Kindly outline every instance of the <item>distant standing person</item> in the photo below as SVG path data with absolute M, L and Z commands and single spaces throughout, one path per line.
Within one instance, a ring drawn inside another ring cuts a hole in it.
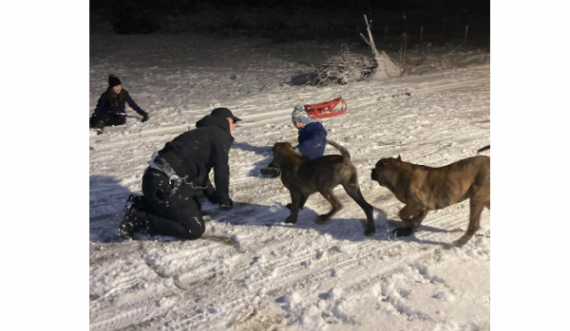
M 94 112 L 90 120 L 90 128 L 96 129 L 98 135 L 102 134 L 104 126 L 113 126 L 122 125 L 126 123 L 125 102 L 139 114 L 143 116 L 141 121 L 144 122 L 149 119 L 148 114 L 137 105 L 130 96 L 127 90 L 123 89 L 119 78 L 111 74 L 108 78 L 109 87 L 107 89 L 100 97 Z
M 163 149 L 155 153 L 143 175 L 142 182 L 143 195 L 129 195 L 119 229 L 119 236 L 125 240 L 133 239 L 133 232 L 140 231 L 191 240 L 200 238 L 206 229 L 202 216 L 200 198 L 205 195 L 211 203 L 219 204 L 221 209 L 226 210 L 233 208 L 233 203 L 229 196 L 229 168 L 228 157 L 230 146 L 234 140 L 231 134 L 234 128 L 234 123 L 240 120 L 228 108 L 217 108 L 195 124 L 197 129 L 186 132 L 166 144 Z M 209 173 L 213 168 L 215 177 L 215 190 L 209 179 Z
M 299 105 L 296 105 L 292 114 L 292 119 L 293 125 L 298 129 L 298 145 L 294 148 L 297 153 L 303 155 L 312 160 L 313 159 L 323 156 L 325 150 L 327 131 L 320 122 L 311 122 L 311 121 L 303 107 Z M 277 177 L 281 174 L 279 169 L 272 161 L 267 167 L 260 170 L 261 174 L 273 178 Z

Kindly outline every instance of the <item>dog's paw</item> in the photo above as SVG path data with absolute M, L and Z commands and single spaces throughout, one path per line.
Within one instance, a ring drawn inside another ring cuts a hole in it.
M 414 230 L 412 228 L 408 227 L 405 227 L 401 228 L 397 228 L 391 233 L 397 237 L 404 237 L 411 236 L 414 232 Z
M 326 215 L 319 215 L 315 220 L 316 223 L 319 224 L 323 224 L 330 220 L 330 218 Z
M 466 240 L 462 238 L 461 238 L 457 240 L 453 242 L 452 242 L 451 246 L 454 247 L 460 248 L 465 245 L 468 240 L 468 239 Z
M 373 228 L 370 228 L 372 229 L 366 229 L 365 232 L 365 236 L 371 236 L 375 234 L 375 230 L 377 229 Z
M 290 216 L 284 221 L 287 223 L 296 223 L 296 219 L 294 219 Z

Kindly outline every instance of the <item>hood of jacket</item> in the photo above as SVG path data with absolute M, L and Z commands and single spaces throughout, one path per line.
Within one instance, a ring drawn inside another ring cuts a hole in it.
M 231 135 L 230 130 L 229 124 L 228 120 L 220 117 L 215 117 L 208 115 L 206 115 L 206 116 L 197 122 L 196 123 L 196 127 L 198 128 L 210 126 L 215 126 L 221 128 L 225 131 Z M 233 141 L 233 136 L 232 138 L 232 143 Z

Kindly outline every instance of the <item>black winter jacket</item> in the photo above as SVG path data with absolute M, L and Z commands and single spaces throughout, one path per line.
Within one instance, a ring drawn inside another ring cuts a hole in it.
M 197 129 L 186 132 L 166 144 L 164 148 L 158 152 L 159 156 L 166 161 L 178 176 L 182 178 L 186 177 L 186 182 L 205 190 L 207 195 L 223 204 L 229 205 L 231 201 L 229 197 L 229 172 L 228 157 L 230 146 L 234 139 L 231 135 L 228 120 L 224 118 L 214 117 L 208 115 L 196 123 Z M 210 169 L 214 169 L 215 177 L 215 183 L 217 194 L 213 192 L 209 178 Z M 216 197 L 210 196 L 214 193 Z

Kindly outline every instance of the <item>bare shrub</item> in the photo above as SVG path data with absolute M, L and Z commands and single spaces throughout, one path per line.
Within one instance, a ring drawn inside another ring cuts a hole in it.
M 340 52 L 335 56 L 329 58 L 326 63 L 319 66 L 316 70 L 316 77 L 309 82 L 310 85 L 323 86 L 334 84 L 342 85 L 362 80 L 371 75 L 377 65 L 373 59 L 369 57 L 351 52 L 346 44 L 342 44 Z

